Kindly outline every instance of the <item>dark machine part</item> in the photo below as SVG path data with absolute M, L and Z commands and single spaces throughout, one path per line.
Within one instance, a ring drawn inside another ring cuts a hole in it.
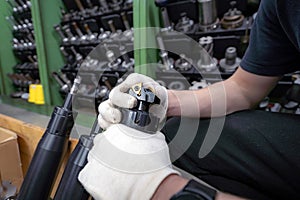
M 110 20 L 107 22 L 112 33 L 116 33 L 117 29 L 116 31 L 116 28 L 114 24 L 114 21 L 112 20 Z
M 241 61 L 241 59 L 237 57 L 237 49 L 234 47 L 228 47 L 226 50 L 225 54 L 225 58 L 221 59 L 219 64 L 222 71 L 230 73 L 233 73 L 238 67 Z
M 288 90 L 285 95 L 281 98 L 280 103 L 282 107 L 281 112 L 292 113 L 294 113 L 299 114 L 300 96 L 300 83 L 299 74 L 295 74 L 291 77 L 293 77 L 293 84 Z
M 68 39 L 62 31 L 60 25 L 56 25 L 55 27 L 54 25 L 54 28 L 60 37 L 63 42 L 63 43 L 67 43 L 68 41 Z
M 60 90 L 65 93 L 68 93 L 70 90 L 70 88 L 68 84 L 64 80 L 57 72 L 53 72 L 52 75 L 55 80 L 56 80 L 60 87 Z
M 105 43 L 104 47 L 106 51 L 106 54 L 105 54 L 109 62 L 108 63 L 108 67 L 113 70 L 116 70 L 121 66 L 122 62 L 120 58 L 116 58 L 116 57 L 113 51 L 108 49 L 107 45 Z
M 59 107 L 55 107 L 50 120 L 47 127 L 46 131 L 42 137 L 36 149 L 28 170 L 25 177 L 19 193 L 17 199 L 20 200 L 31 200 L 35 199 L 42 200 L 48 200 L 51 190 L 59 168 L 62 160 L 66 151 L 69 137 L 71 131 L 74 124 L 74 119 L 76 115 L 72 110 L 72 102 L 73 96 L 77 93 L 81 80 L 80 78 L 76 78 L 70 92 L 66 97 L 63 106 Z
M 149 89 L 143 87 L 142 83 L 141 83 L 134 85 L 131 89 L 130 88 L 128 93 L 137 99 L 137 104 L 134 108 L 130 109 L 121 109 L 122 115 L 123 117 L 120 123 L 125 124 L 125 125 L 138 130 L 152 134 L 156 133 L 159 122 L 160 119 L 152 115 L 149 111 L 151 105 L 160 103 L 160 99 Z
M 231 1 L 230 3 L 231 7 L 224 15 L 220 23 L 221 23 L 222 28 L 227 29 L 234 29 L 242 26 L 245 18 L 241 11 L 237 10 L 236 5 L 236 1 Z
M 124 61 L 122 63 L 122 67 L 123 67 L 128 70 L 133 70 L 134 64 L 134 59 L 129 57 L 129 55 L 128 54 L 125 46 L 121 46 L 119 47 L 120 53 Z
M 84 7 L 81 2 L 80 0 L 75 0 L 76 5 L 80 11 L 80 12 L 84 12 Z
M 199 8 L 199 26 L 201 31 L 209 31 L 217 28 L 218 26 L 219 20 L 217 16 L 217 13 L 216 4 L 215 0 L 198 0 Z
M 121 8 L 122 0 L 110 0 L 113 2 L 109 4 L 110 8 L 115 11 L 119 11 Z
M 133 30 L 131 28 L 126 12 L 121 12 L 121 14 L 120 14 L 122 18 L 122 20 L 126 30 L 123 33 L 123 34 L 125 37 L 126 38 L 133 41 Z
M 123 23 L 126 29 L 126 30 L 130 30 L 131 28 L 129 21 L 128 21 L 126 12 L 121 12 L 120 14 L 122 18 Z
M 164 68 L 162 69 L 167 71 L 169 70 L 172 70 L 174 67 L 174 61 L 173 59 L 169 57 L 168 53 L 165 49 L 165 47 L 164 42 L 162 37 L 158 35 L 156 38 L 157 40 L 158 46 L 160 50 L 159 56 L 161 57 L 161 60 Z
M 100 10 L 104 13 L 105 13 L 109 12 L 109 8 L 108 4 L 106 0 L 99 0 L 100 8 Z
M 93 34 L 88 24 L 86 22 L 84 25 L 84 28 L 88 36 L 87 37 L 88 40 L 91 41 L 95 41 L 97 38 L 97 34 Z
M 192 29 L 194 25 L 194 21 L 189 18 L 188 18 L 186 13 L 181 13 L 181 17 L 175 27 L 175 30 L 181 32 L 186 33 L 192 30 Z
M 171 30 L 172 28 L 172 24 L 169 18 L 168 12 L 166 7 L 168 3 L 172 2 L 168 0 L 155 0 L 155 4 L 160 8 L 162 15 L 163 25 L 166 31 L 167 30 Z
M 83 56 L 75 50 L 74 46 L 71 46 L 70 49 L 74 55 L 76 59 L 76 61 L 80 63 L 83 59 Z
M 96 135 L 101 132 L 101 129 L 96 118 L 89 136 L 87 135 L 82 135 L 79 140 L 79 141 L 74 150 L 70 156 L 61 180 L 55 195 L 54 200 L 88 200 L 90 197 L 89 193 L 86 191 L 77 178 L 80 172 L 84 167 L 87 163 L 87 156 L 93 145 L 93 140 Z
M 69 42 L 73 42 L 76 43 L 77 41 L 77 37 L 74 36 L 70 29 L 68 25 L 63 26 L 62 28 L 66 34 L 67 36 L 67 38 Z
M 181 71 L 187 71 L 191 69 L 192 67 L 192 60 L 188 59 L 185 54 L 180 54 L 180 58 L 175 61 L 175 69 Z

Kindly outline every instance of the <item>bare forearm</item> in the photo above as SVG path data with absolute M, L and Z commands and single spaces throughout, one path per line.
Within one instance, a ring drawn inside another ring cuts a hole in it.
M 265 97 L 276 84 L 280 77 L 273 77 L 261 76 L 250 73 L 240 68 L 235 73 L 235 74 L 225 81 L 216 83 L 204 89 L 193 91 L 168 91 L 169 102 L 168 107 L 168 116 L 204 117 L 213 117 L 222 116 L 237 111 L 247 109 L 252 107 Z
M 249 103 L 244 100 L 242 96 L 237 96 L 239 95 L 238 91 L 231 89 L 231 83 L 221 82 L 210 86 L 207 88 L 195 91 L 174 91 L 172 90 L 168 91 L 169 100 L 168 111 L 168 116 L 175 116 L 198 117 L 216 117 L 225 115 L 233 112 L 239 110 L 245 109 L 250 107 Z
M 181 190 L 188 182 L 188 180 L 181 177 L 177 175 L 171 175 L 169 176 L 163 180 L 157 189 L 151 200 L 168 200 L 175 194 Z

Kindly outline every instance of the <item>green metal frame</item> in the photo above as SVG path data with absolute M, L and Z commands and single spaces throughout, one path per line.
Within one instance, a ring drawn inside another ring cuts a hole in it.
M 12 41 L 13 37 L 12 32 L 12 28 L 5 18 L 7 16 L 13 15 L 12 14 L 12 8 L 4 1 L 0 1 L 0 22 L 1 26 L 0 33 L 0 93 L 1 95 L 5 94 L 8 95 L 14 91 L 14 86 L 13 88 L 12 81 L 8 78 L 7 73 L 12 73 L 13 71 L 12 67 L 17 64 L 17 60 L 12 50 Z
M 59 86 L 51 76 L 51 72 L 58 71 L 63 66 L 64 62 L 63 57 L 60 52 L 59 47 L 60 40 L 54 30 L 53 25 L 59 23 L 61 19 L 60 9 L 63 5 L 62 1 L 31 0 L 32 6 L 32 19 L 33 21 L 38 61 L 40 78 L 44 89 L 45 105 L 57 105 L 62 103 L 62 99 L 59 93 Z M 0 22 L 1 26 L 0 35 L 0 92 L 1 95 L 9 96 L 14 90 L 11 80 L 6 75 L 13 72 L 12 68 L 18 61 L 12 50 L 12 42 L 13 37 L 12 32 L 12 28 L 4 17 L 12 15 L 12 9 L 6 1 L 0 1 Z M 29 103 L 27 108 L 31 109 L 31 105 Z
M 32 16 L 35 33 L 35 37 L 37 46 L 37 52 L 39 68 L 40 78 L 44 89 L 45 103 L 48 105 L 59 105 L 62 103 L 62 99 L 58 92 L 59 90 L 59 86 L 50 75 L 52 72 L 57 71 L 62 67 L 64 63 L 62 54 L 60 53 L 59 46 L 60 41 L 54 30 L 53 25 L 58 24 L 61 20 L 60 8 L 63 7 L 62 1 L 31 0 L 32 4 Z
M 155 33 L 151 34 L 143 28 L 154 27 L 160 27 L 159 9 L 155 5 L 153 0 L 149 1 L 150 0 L 134 0 L 134 7 L 133 11 L 134 15 L 134 26 L 135 30 L 134 35 L 134 48 L 136 49 L 134 53 L 135 61 L 135 71 L 139 73 L 147 75 L 155 78 L 155 72 L 154 74 L 155 69 L 151 67 L 143 67 L 143 65 L 157 62 L 158 58 L 157 57 L 157 49 L 147 49 L 142 47 L 153 46 L 156 42 Z M 147 45 L 147 43 L 152 43 L 151 45 Z

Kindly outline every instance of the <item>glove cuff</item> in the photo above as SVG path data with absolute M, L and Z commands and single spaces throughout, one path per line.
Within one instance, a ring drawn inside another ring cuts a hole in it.
M 166 168 L 160 170 L 156 172 L 151 173 L 141 176 L 137 181 L 134 187 L 134 191 L 132 194 L 134 195 L 129 199 L 134 200 L 139 200 L 141 199 L 150 200 L 161 183 L 165 178 L 172 174 L 175 174 L 180 175 L 180 173 L 170 167 L 166 167 Z
M 91 160 L 80 173 L 78 177 L 79 180 L 87 191 L 97 200 L 107 199 L 114 200 L 126 199 L 131 200 L 150 200 L 153 195 L 162 181 L 168 176 L 172 174 L 176 174 L 180 175 L 178 171 L 174 170 L 168 166 L 164 168 L 154 172 L 142 174 L 135 174 L 120 172 L 114 170 L 106 167 L 94 160 Z

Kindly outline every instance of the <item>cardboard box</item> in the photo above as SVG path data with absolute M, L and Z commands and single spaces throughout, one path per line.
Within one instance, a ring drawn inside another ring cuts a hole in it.
M 15 186 L 19 189 L 22 183 L 23 179 L 22 167 L 19 150 L 17 139 L 17 134 L 9 130 L 0 127 L 0 171 L 2 178 L 3 181 L 9 181 Z

